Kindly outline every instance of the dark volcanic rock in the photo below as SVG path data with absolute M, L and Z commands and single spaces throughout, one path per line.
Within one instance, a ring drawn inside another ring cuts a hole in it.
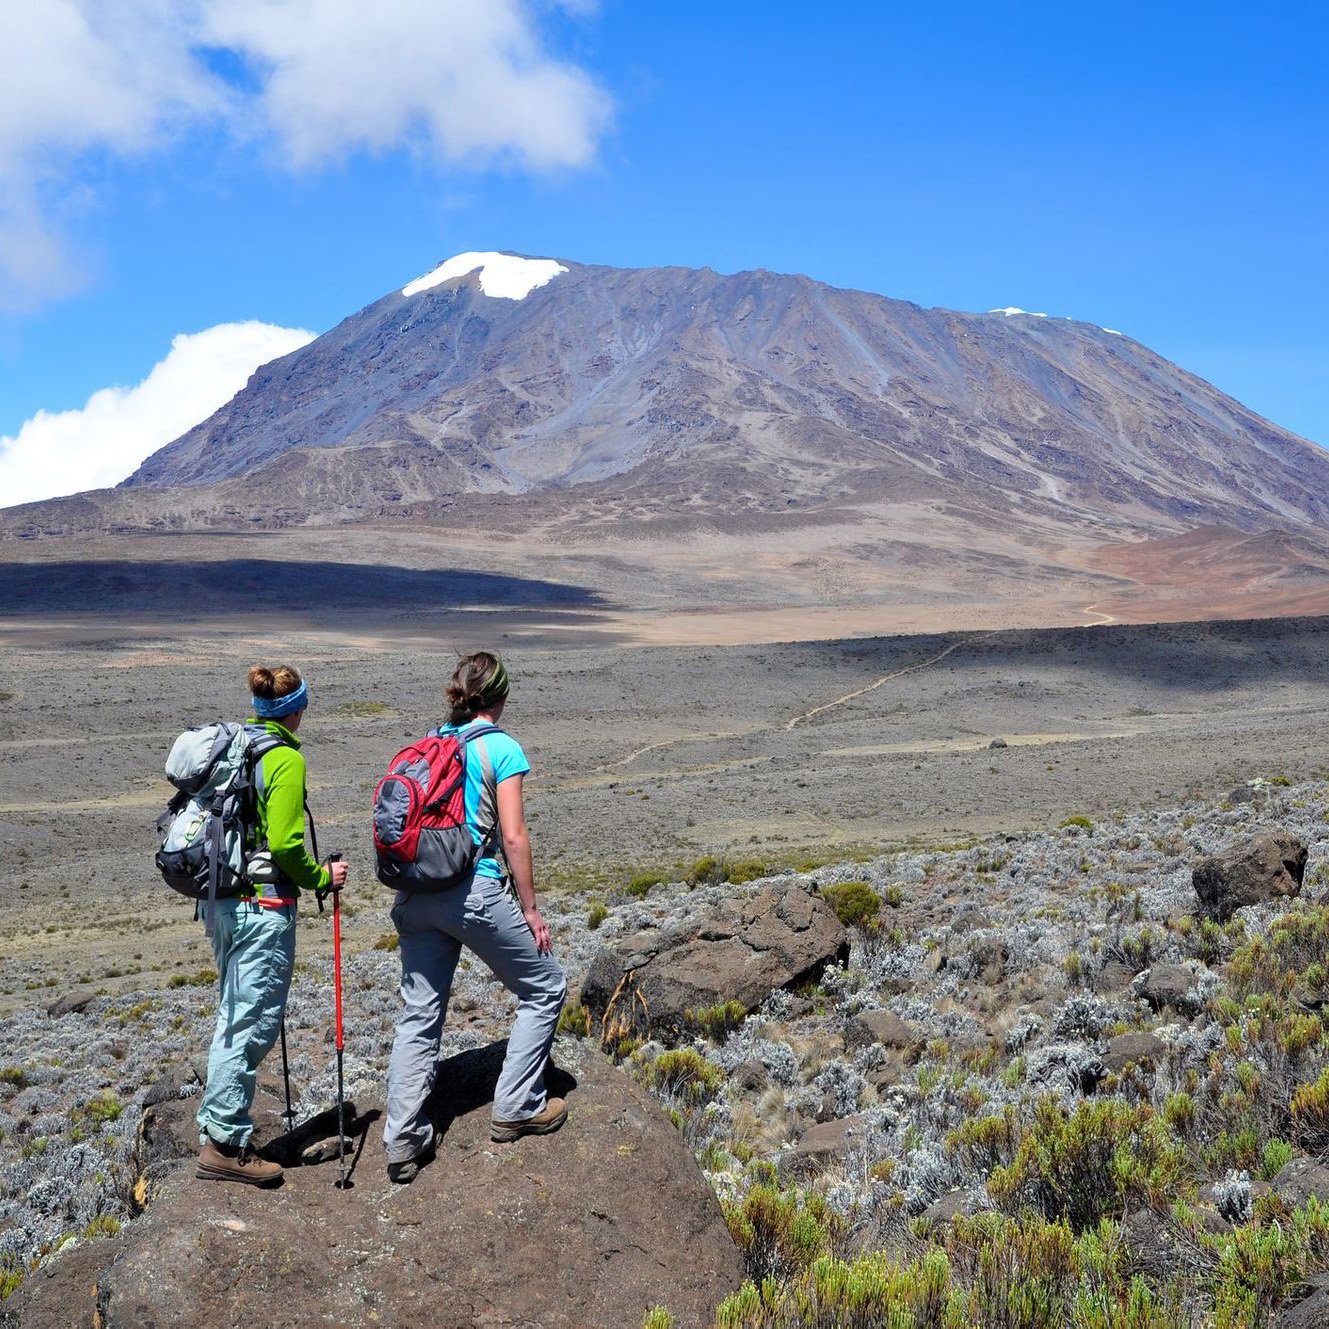
M 601 950 L 593 959 L 582 987 L 582 997 L 602 1038 L 616 1031 L 674 1039 L 688 1030 L 693 1012 L 735 1001 L 751 1012 L 775 989 L 817 979 L 828 964 L 848 959 L 849 947 L 846 931 L 826 902 L 795 883 L 767 888 L 752 897 L 726 899 L 718 908 L 696 909 L 668 927 L 622 939 Z
M 1306 844 L 1295 836 L 1280 833 L 1259 836 L 1236 845 L 1220 854 L 1203 859 L 1193 869 L 1193 883 L 1201 908 L 1218 921 L 1227 921 L 1237 909 L 1276 898 L 1297 896 L 1301 892 L 1308 854 Z
M 1329 1273 L 1322 1273 L 1309 1278 L 1294 1287 L 1273 1322 L 1274 1329 L 1322 1329 L 1329 1321 Z
M 1160 1039 L 1150 1033 L 1127 1033 L 1109 1040 L 1102 1058 L 1104 1067 L 1111 1073 L 1120 1073 L 1127 1065 L 1132 1063 L 1154 1069 L 1165 1054 L 1167 1045 Z
M 1199 1008 L 1194 991 L 1197 980 L 1196 975 L 1184 965 L 1174 964 L 1155 965 L 1137 980 L 1138 992 L 1156 1012 L 1169 1008 L 1187 1016 L 1196 1014 Z
M 846 1026 L 844 1036 L 846 1048 L 852 1052 L 872 1044 L 903 1050 L 909 1050 L 919 1045 L 923 1040 L 915 1030 L 899 1017 L 887 1010 L 873 1010 L 862 1012 L 850 1019 Z
M 1302 1207 L 1313 1195 L 1323 1203 L 1329 1203 L 1329 1167 L 1305 1157 L 1289 1159 L 1272 1180 L 1272 1188 L 1290 1208 Z
M 446 1129 L 437 1159 L 407 1188 L 387 1182 L 378 1123 L 364 1125 L 350 1191 L 335 1189 L 336 1165 L 291 1169 L 282 1188 L 271 1191 L 194 1180 L 190 1165 L 177 1166 L 145 1214 L 114 1240 L 90 1245 L 52 1263 L 4 1305 L 0 1325 L 32 1328 L 203 1329 L 243 1323 L 285 1329 L 318 1324 L 429 1329 L 457 1326 L 604 1326 L 638 1325 L 651 1304 L 667 1304 L 683 1326 L 709 1326 L 716 1303 L 739 1286 L 745 1271 L 715 1199 L 682 1138 L 643 1090 L 584 1043 L 560 1044 L 551 1083 L 569 1097 L 570 1119 L 561 1132 L 504 1146 L 490 1144 L 488 1126 L 502 1043 L 462 1054 L 441 1065 L 435 1119 Z M 187 1131 L 192 1103 L 158 1107 L 162 1132 Z M 263 1118 L 266 1134 L 277 1134 L 276 1122 Z
M 56 1017 L 83 1011 L 96 997 L 96 993 L 89 990 L 80 990 L 63 995 L 48 1005 L 46 1009 L 49 1016 Z
M 780 1172 L 782 1177 L 792 1179 L 809 1176 L 844 1161 L 850 1152 L 863 1143 L 866 1129 L 866 1118 L 860 1114 L 812 1126 L 800 1138 L 792 1151 L 785 1152 L 780 1158 Z

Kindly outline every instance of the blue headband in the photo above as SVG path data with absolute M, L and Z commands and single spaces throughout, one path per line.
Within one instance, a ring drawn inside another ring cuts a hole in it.
M 302 681 L 297 689 L 280 697 L 268 699 L 256 695 L 252 698 L 255 713 L 260 719 L 276 719 L 288 716 L 295 712 L 305 709 L 308 703 L 308 692 L 306 683 Z

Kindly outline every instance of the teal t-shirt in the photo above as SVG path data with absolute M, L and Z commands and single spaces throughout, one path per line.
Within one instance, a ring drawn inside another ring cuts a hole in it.
M 484 766 L 477 749 L 483 744 L 493 770 L 495 787 L 507 779 L 528 773 L 531 768 L 521 745 L 507 733 L 493 733 L 473 741 L 468 747 L 466 761 L 465 808 L 467 824 L 477 845 L 483 844 L 489 825 L 481 820 L 481 809 L 484 790 Z M 501 880 L 505 873 L 496 856 L 486 856 L 477 861 L 476 874 Z M 458 734 L 485 721 L 474 720 L 463 726 L 443 725 L 440 732 L 447 734 Z M 497 807 L 494 803 L 494 817 L 496 822 Z

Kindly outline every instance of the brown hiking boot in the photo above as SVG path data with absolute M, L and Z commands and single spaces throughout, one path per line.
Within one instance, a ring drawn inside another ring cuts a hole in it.
M 200 1179 L 234 1181 L 262 1187 L 271 1187 L 281 1184 L 284 1174 L 280 1165 L 261 1159 L 251 1152 L 247 1144 L 243 1148 L 210 1140 L 201 1148 L 196 1167 L 196 1177 Z
M 540 1113 L 521 1121 L 507 1122 L 494 1119 L 491 1123 L 491 1140 L 498 1142 L 512 1142 L 525 1135 L 532 1134 L 547 1134 L 556 1131 L 567 1119 L 567 1109 L 563 1098 L 552 1097 L 547 1100 L 546 1106 Z

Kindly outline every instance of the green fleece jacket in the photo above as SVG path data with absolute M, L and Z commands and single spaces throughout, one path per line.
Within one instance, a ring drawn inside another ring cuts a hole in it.
M 330 885 L 330 873 L 313 859 L 305 845 L 305 813 L 306 767 L 298 737 L 275 720 L 260 721 L 251 718 L 250 723 L 261 723 L 268 732 L 282 739 L 284 746 L 275 747 L 261 758 L 262 792 L 257 805 L 257 830 L 260 843 L 265 840 L 274 862 L 289 880 L 297 896 L 301 890 L 323 889 Z

